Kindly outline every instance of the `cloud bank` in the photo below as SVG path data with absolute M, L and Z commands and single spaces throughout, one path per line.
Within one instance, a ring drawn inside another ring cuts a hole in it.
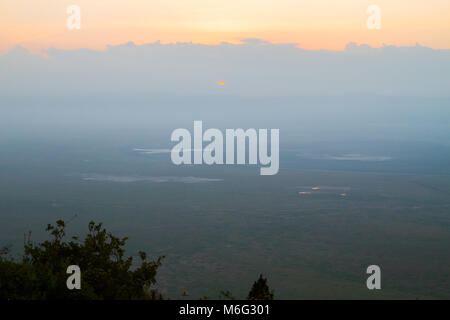
M 344 51 L 304 50 L 293 44 L 274 44 L 258 39 L 248 39 L 239 44 L 223 43 L 219 45 L 207 45 L 187 43 L 163 44 L 158 42 L 142 45 L 130 43 L 117 46 L 109 46 L 105 52 L 85 49 L 73 50 L 48 49 L 45 57 L 36 55 L 19 46 L 0 57 L 0 95 L 7 97 L 34 96 L 64 96 L 99 95 L 148 96 L 156 93 L 189 95 L 222 94 L 245 96 L 277 96 L 326 95 L 355 93 L 391 95 L 436 96 L 449 96 L 450 78 L 450 50 L 437 50 L 417 45 L 413 47 L 386 46 L 378 48 L 350 43 Z M 225 85 L 218 85 L 220 81 L 225 81 Z

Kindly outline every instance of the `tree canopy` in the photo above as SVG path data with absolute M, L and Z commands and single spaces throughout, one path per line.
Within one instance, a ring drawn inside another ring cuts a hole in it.
M 108 300 L 119 299 L 123 300 L 138 299 L 163 299 L 162 295 L 155 289 L 157 271 L 164 257 L 162 256 L 153 261 L 149 261 L 145 252 L 139 252 L 139 263 L 133 263 L 133 257 L 125 255 L 125 246 L 128 238 L 118 238 L 104 228 L 101 223 L 90 222 L 88 226 L 88 233 L 82 241 L 76 236 L 67 239 L 66 232 L 67 223 L 59 219 L 55 225 L 48 224 L 46 230 L 50 235 L 50 239 L 35 245 L 31 240 L 31 232 L 25 242 L 23 257 L 18 261 L 8 258 L 9 248 L 0 249 L 0 300 L 40 300 L 47 299 Z M 272 300 L 274 295 L 267 285 L 267 280 L 260 275 L 259 279 L 255 282 L 248 296 L 249 300 Z M 82 284 L 80 290 L 69 290 L 66 283 L 69 276 L 66 269 L 72 265 L 77 265 L 82 272 Z M 222 296 L 228 299 L 235 299 L 229 291 L 222 291 Z
M 261 273 L 258 280 L 254 282 L 254 283 L 248 295 L 247 299 L 250 300 L 273 300 L 274 298 L 274 291 L 269 289 L 266 278 L 263 278 L 262 274 Z
M 51 239 L 35 245 L 28 239 L 24 247 L 24 255 L 21 261 L 17 262 L 0 256 L 0 299 L 148 299 L 160 297 L 152 287 L 156 282 L 155 277 L 163 257 L 159 257 L 156 261 L 147 261 L 146 252 L 140 252 L 140 265 L 133 268 L 133 257 L 125 257 L 124 247 L 128 238 L 119 238 L 104 229 L 101 223 L 89 222 L 89 232 L 82 242 L 76 237 L 72 237 L 70 241 L 65 241 L 66 233 L 66 223 L 59 219 L 55 225 L 48 225 L 46 230 L 51 234 Z M 78 265 L 82 271 L 82 286 L 80 290 L 67 290 L 66 280 L 69 275 L 66 272 L 68 265 Z M 4 257 L 8 250 L 3 250 Z

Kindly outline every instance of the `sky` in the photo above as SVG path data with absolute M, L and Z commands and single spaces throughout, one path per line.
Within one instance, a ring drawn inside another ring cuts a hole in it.
M 151 43 L 158 40 L 163 43 L 190 42 L 206 44 L 217 44 L 222 42 L 239 43 L 242 39 L 253 38 L 265 39 L 273 43 L 295 43 L 301 48 L 312 49 L 343 50 L 349 42 L 364 43 L 376 48 L 384 45 L 411 46 L 417 43 L 434 49 L 450 49 L 450 0 L 339 0 L 170 0 L 1 0 L 0 5 L 0 52 L 5 52 L 18 45 L 37 52 L 50 48 L 67 49 L 87 48 L 99 50 L 105 49 L 107 45 L 116 45 L 132 41 L 137 44 Z M 78 5 L 81 11 L 81 28 L 77 30 L 69 30 L 65 24 L 69 16 L 66 11 L 69 5 Z M 381 10 L 381 29 L 367 29 L 366 22 L 370 15 L 366 12 L 369 5 L 378 5 Z

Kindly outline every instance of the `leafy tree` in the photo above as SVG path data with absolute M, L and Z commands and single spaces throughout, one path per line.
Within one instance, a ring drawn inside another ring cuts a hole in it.
M 66 241 L 66 223 L 59 219 L 55 225 L 48 225 L 46 230 L 50 233 L 52 238 L 36 245 L 30 240 L 31 232 L 25 242 L 23 258 L 19 261 L 7 258 L 9 251 L 7 247 L 0 249 L 0 300 L 43 299 L 162 299 L 162 295 L 152 287 L 157 283 L 155 277 L 164 257 L 160 257 L 155 261 L 147 261 L 146 252 L 139 252 L 140 266 L 133 265 L 133 257 L 125 257 L 124 247 L 128 238 L 119 238 L 104 229 L 101 223 L 90 222 L 88 226 L 88 233 L 82 242 L 77 236 Z M 255 282 L 248 295 L 248 300 L 271 300 L 275 297 L 273 291 L 269 290 L 266 279 L 261 276 Z M 69 290 L 65 282 L 69 276 L 66 272 L 69 265 L 78 265 L 81 270 L 81 290 Z M 226 299 L 237 299 L 228 291 L 222 291 L 220 295 Z M 187 290 L 182 296 L 188 296 Z M 208 299 L 207 296 L 200 299 Z
M 125 257 L 124 247 L 128 238 L 119 238 L 102 228 L 102 223 L 89 222 L 89 232 L 82 242 L 75 236 L 69 241 L 64 241 L 66 223 L 59 219 L 55 225 L 48 225 L 47 230 L 53 238 L 36 245 L 32 244 L 29 237 L 25 244 L 25 252 L 21 262 L 16 262 L 1 256 L 7 255 L 7 249 L 1 250 L 0 259 L 0 300 L 7 299 L 150 299 L 163 298 L 151 287 L 156 283 L 155 276 L 163 258 L 159 257 L 156 261 L 147 261 L 146 252 L 140 252 L 140 266 L 133 268 L 133 257 Z M 66 284 L 67 277 L 66 270 L 69 265 L 78 265 L 81 270 L 81 290 L 68 290 Z
M 274 291 L 269 289 L 266 278 L 263 278 L 262 274 L 261 273 L 258 280 L 254 282 L 254 283 L 248 295 L 247 299 L 250 300 L 273 300 L 274 298 Z

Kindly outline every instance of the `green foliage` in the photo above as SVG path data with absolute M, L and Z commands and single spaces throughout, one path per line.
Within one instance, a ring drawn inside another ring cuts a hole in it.
M 248 295 L 247 300 L 274 300 L 274 290 L 270 290 L 267 284 L 267 279 L 263 277 L 261 273 L 257 281 L 255 281 Z M 232 300 L 236 300 L 237 298 L 233 296 L 231 292 L 227 290 L 228 291 L 221 291 L 219 296 L 223 299 Z
M 7 258 L 10 249 L 6 248 L 0 249 L 0 300 L 45 299 L 162 299 L 161 294 L 151 287 L 156 283 L 155 278 L 163 257 L 159 257 L 156 261 L 147 261 L 147 256 L 145 252 L 139 252 L 140 266 L 134 266 L 132 257 L 126 257 L 124 247 L 128 238 L 119 238 L 106 231 L 101 224 L 90 222 L 88 226 L 88 233 L 82 242 L 76 237 L 72 237 L 70 241 L 66 241 L 66 223 L 59 219 L 55 225 L 48 225 L 46 230 L 51 235 L 50 239 L 36 245 L 30 240 L 31 233 L 25 242 L 24 249 L 24 254 L 20 262 Z M 267 280 L 260 275 L 259 279 L 254 283 L 248 296 L 248 300 L 273 300 L 274 294 L 267 285 Z M 69 290 L 65 282 L 69 276 L 66 272 L 69 265 L 78 265 L 81 270 L 81 290 Z M 226 299 L 236 300 L 229 291 L 222 291 L 221 296 Z M 187 291 L 183 291 L 182 297 L 188 296 Z M 208 299 L 207 296 L 200 299 Z
M 82 242 L 75 236 L 69 241 L 65 241 L 66 231 L 65 232 L 66 223 L 60 219 L 55 225 L 48 225 L 47 230 L 53 238 L 36 245 L 28 239 L 24 247 L 25 251 L 21 262 L 16 262 L 6 258 L 7 248 L 0 251 L 0 300 L 9 299 L 150 299 L 163 298 L 156 291 L 151 288 L 156 282 L 155 277 L 163 257 L 159 257 L 156 261 L 147 261 L 146 252 L 140 252 L 140 266 L 133 268 L 133 257 L 125 257 L 124 246 L 128 238 L 119 238 L 106 231 L 101 224 L 89 223 L 89 232 Z M 68 265 L 78 265 L 81 270 L 81 290 L 67 290 L 66 281 L 69 276 L 66 272 Z
M 254 283 L 248 295 L 247 299 L 250 300 L 273 300 L 274 298 L 274 291 L 269 289 L 268 285 L 267 284 L 267 279 L 260 275 L 258 280 L 254 282 Z

